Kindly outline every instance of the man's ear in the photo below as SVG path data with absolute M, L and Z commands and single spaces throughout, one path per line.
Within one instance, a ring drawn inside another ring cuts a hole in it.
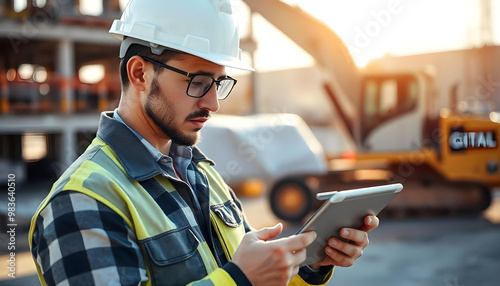
M 142 91 L 146 90 L 146 79 L 147 63 L 142 57 L 138 56 L 132 56 L 127 63 L 127 74 L 130 82 L 130 86 L 138 91 Z

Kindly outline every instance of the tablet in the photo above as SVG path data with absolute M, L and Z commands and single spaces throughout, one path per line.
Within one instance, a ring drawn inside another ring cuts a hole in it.
M 327 244 L 328 239 L 333 236 L 346 241 L 338 235 L 343 227 L 358 229 L 364 225 L 364 218 L 368 215 L 377 215 L 403 188 L 402 184 L 398 184 L 383 185 L 379 186 L 335 192 L 318 193 L 316 198 L 326 200 L 326 201 L 306 222 L 298 231 L 297 234 L 302 232 L 313 231 L 317 232 L 317 237 L 314 242 L 307 247 L 307 259 L 300 265 L 303 266 L 322 261 L 326 258 L 326 254 L 324 250 Z

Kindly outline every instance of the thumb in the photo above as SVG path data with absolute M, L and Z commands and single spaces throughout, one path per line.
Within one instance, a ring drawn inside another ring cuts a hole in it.
M 283 230 L 283 226 L 282 223 L 279 223 L 273 227 L 265 228 L 259 230 L 255 232 L 256 237 L 261 240 L 266 241 L 273 238 L 277 237 L 282 231 Z

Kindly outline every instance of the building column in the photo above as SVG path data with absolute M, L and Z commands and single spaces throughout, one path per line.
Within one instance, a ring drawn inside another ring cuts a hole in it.
M 5 70 L 1 72 L 0 77 L 0 113 L 3 114 L 7 114 L 9 111 L 9 88 L 7 80 L 7 71 Z
M 62 133 L 62 146 L 60 156 L 64 168 L 62 169 L 65 169 L 70 166 L 77 157 L 77 147 L 76 132 L 73 128 L 69 127 L 65 127 Z
M 67 39 L 61 39 L 58 45 L 58 57 L 57 62 L 56 71 L 61 78 L 60 89 L 61 102 L 60 102 L 63 113 L 72 113 L 74 110 L 74 92 L 72 82 L 74 74 L 75 67 L 74 50 L 74 44 L 71 40 Z

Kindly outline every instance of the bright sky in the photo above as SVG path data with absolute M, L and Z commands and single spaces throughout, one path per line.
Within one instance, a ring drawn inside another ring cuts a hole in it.
M 298 5 L 306 11 L 324 22 L 334 30 L 347 45 L 356 63 L 360 66 L 366 65 L 370 59 L 380 57 L 386 54 L 403 55 L 477 47 L 481 46 L 484 42 L 481 36 L 481 0 L 323 0 L 283 0 L 294 5 Z M 254 16 L 254 35 L 258 43 L 258 49 L 255 55 L 255 68 L 260 71 L 276 70 L 313 65 L 313 59 L 261 17 Z M 493 44 L 500 44 L 500 17 L 494 18 L 494 15 L 500 15 L 500 1 L 491 0 L 492 36 Z M 88 15 L 94 13 L 99 14 L 102 10 L 102 0 L 80 0 L 81 7 Z M 245 30 L 246 21 L 248 11 L 245 5 L 238 5 L 238 0 L 231 0 L 235 6 L 235 13 L 241 17 L 241 27 Z M 124 5 L 129 0 L 120 0 L 120 4 Z M 42 3 L 46 0 L 36 0 Z
M 477 0 L 366 0 L 288 0 L 287 3 L 298 4 L 301 8 L 324 22 L 334 30 L 347 45 L 356 63 L 360 66 L 366 65 L 370 59 L 380 57 L 386 54 L 399 55 L 405 55 L 477 47 L 482 46 L 483 42 L 481 35 L 481 1 Z M 299 48 L 295 46 L 283 35 L 278 31 L 264 24 L 265 20 L 256 16 L 254 34 L 258 36 L 259 50 L 256 55 L 256 69 L 261 70 L 272 70 L 286 67 L 305 66 L 312 64 L 312 59 Z M 500 44 L 500 17 L 494 18 L 494 15 L 500 15 L 500 1 L 492 0 L 491 8 L 493 43 Z

